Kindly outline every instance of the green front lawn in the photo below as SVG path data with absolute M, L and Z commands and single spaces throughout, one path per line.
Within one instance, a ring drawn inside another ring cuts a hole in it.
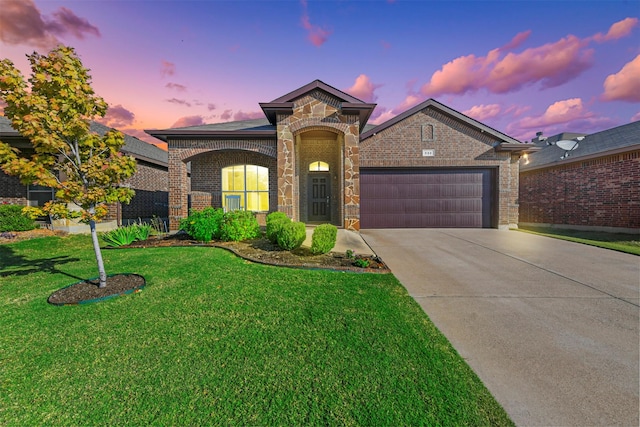
M 576 242 L 627 253 L 636 255 L 640 255 L 640 236 L 637 234 L 628 234 L 578 230 L 544 227 L 520 227 L 516 230 L 520 231 Z
M 511 421 L 480 381 L 393 276 L 287 269 L 248 263 L 221 249 L 201 247 L 108 250 L 103 252 L 108 273 L 134 272 L 145 276 L 148 286 L 140 293 L 88 305 L 58 307 L 47 304 L 46 298 L 54 291 L 83 278 L 96 277 L 92 248 L 89 237 L 43 238 L 0 246 L 0 425 L 361 425 L 512 425 Z

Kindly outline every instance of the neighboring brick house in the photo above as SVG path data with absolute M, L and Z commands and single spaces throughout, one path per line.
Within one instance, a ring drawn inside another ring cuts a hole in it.
M 584 229 L 638 233 L 640 229 L 640 121 L 631 123 L 590 135 L 572 134 L 563 134 L 545 139 L 550 144 L 531 156 L 520 167 L 520 225 L 554 226 L 564 228 Z M 577 148 L 569 152 L 567 157 L 562 158 L 566 152 L 554 144 L 561 139 L 572 139 L 578 136 L 585 136 L 582 140 L 573 139 L 578 143 Z
M 109 214 L 104 222 L 126 223 L 140 218 L 145 219 L 155 216 L 166 219 L 168 215 L 168 155 L 166 151 L 129 135 L 125 134 L 125 144 L 122 149 L 123 153 L 133 156 L 137 162 L 137 172 L 124 183 L 129 185 L 136 193 L 130 204 L 115 204 L 110 206 Z M 7 203 L 23 205 L 42 205 L 46 202 L 53 199 L 53 193 L 50 188 L 37 186 L 26 186 L 20 183 L 18 178 L 4 174 L 0 170 L 0 203 Z M 0 115 L 0 140 L 9 144 L 27 153 L 32 149 L 29 141 L 12 128 L 11 123 L 6 117 Z M 91 131 L 104 135 L 110 128 L 93 121 L 90 126 Z
M 366 124 L 376 104 L 366 103 L 320 81 L 316 80 L 268 103 L 259 103 L 267 118 L 261 119 L 146 132 L 168 143 L 170 227 L 175 230 L 190 208 L 210 206 L 257 211 L 261 217 L 276 210 L 305 223 L 330 223 L 347 229 L 399 227 L 479 227 L 506 228 L 518 223 L 518 194 L 519 158 L 524 152 L 537 149 L 531 144 L 524 144 L 431 99 L 378 126 Z M 192 172 L 190 185 L 187 175 L 189 164 Z

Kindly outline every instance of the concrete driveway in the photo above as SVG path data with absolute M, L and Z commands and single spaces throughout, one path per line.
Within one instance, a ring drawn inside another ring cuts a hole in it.
M 639 425 L 639 313 L 640 257 L 521 232 L 486 229 L 394 229 L 390 230 L 363 230 L 361 234 L 374 251 L 386 262 L 395 275 L 474 370 L 516 423 L 523 426 L 564 426 Z

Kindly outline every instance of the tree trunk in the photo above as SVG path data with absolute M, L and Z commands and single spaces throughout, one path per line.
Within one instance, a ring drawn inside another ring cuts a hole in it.
M 98 239 L 96 228 L 96 224 L 94 220 L 91 220 L 89 223 L 90 227 L 92 240 L 97 263 L 98 267 L 99 275 L 99 287 L 102 288 L 106 287 L 106 283 L 107 277 L 103 262 L 101 250 Z

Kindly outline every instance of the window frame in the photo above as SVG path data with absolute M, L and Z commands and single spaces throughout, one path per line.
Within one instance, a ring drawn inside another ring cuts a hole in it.
M 221 203 L 224 210 L 228 210 L 226 196 L 240 196 L 240 210 L 249 210 L 255 212 L 267 212 L 269 208 L 269 168 L 263 166 L 252 164 L 237 164 L 228 166 L 221 168 Z M 248 186 L 247 177 L 247 168 L 255 168 L 255 182 Z M 240 174 L 242 175 L 241 180 L 242 189 L 235 189 Z M 263 180 L 262 184 L 266 184 L 266 189 L 261 189 L 261 176 Z M 249 209 L 250 204 L 252 205 L 257 204 L 257 209 Z M 266 203 L 266 209 L 260 209 L 262 203 Z M 233 189 L 228 189 L 231 182 Z M 231 176 L 224 177 L 231 172 Z M 254 189 L 248 190 L 249 187 Z

